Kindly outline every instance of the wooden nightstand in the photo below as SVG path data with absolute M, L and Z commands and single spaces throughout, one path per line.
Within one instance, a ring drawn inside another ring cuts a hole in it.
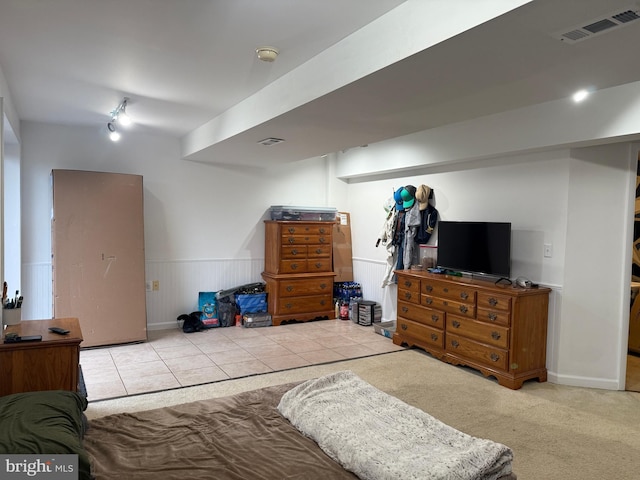
M 78 318 L 61 318 L 45 320 L 33 320 L 23 321 L 19 324 L 7 326 L 3 333 L 0 345 L 0 396 L 22 392 L 48 390 L 67 390 L 78 391 L 80 344 L 83 339 Z M 14 332 L 20 336 L 35 335 L 41 335 L 43 341 L 4 344 L 4 338 L 9 332 Z M 60 335 L 50 332 L 47 328 L 56 326 L 70 331 L 65 335 Z

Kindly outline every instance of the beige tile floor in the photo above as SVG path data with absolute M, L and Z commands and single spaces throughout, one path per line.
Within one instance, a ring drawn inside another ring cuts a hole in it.
M 403 349 L 393 344 L 392 340 L 376 333 L 373 327 L 360 326 L 350 321 L 334 320 L 320 321 L 268 327 L 247 328 L 239 327 L 217 328 L 195 333 L 185 334 L 179 329 L 149 331 L 149 341 L 142 343 L 81 350 L 80 359 L 89 401 L 189 386 L 276 371 L 390 352 Z

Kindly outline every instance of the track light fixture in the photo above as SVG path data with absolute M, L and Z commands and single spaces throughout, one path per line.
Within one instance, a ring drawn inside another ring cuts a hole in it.
M 119 140 L 121 136 L 117 128 L 117 125 L 127 126 L 132 123 L 130 118 L 126 112 L 127 103 L 129 99 L 128 97 L 124 97 L 122 101 L 111 113 L 111 120 L 107 124 L 107 129 L 109 133 L 109 138 L 114 142 Z
M 117 131 L 116 126 L 114 122 L 108 122 L 107 124 L 107 128 L 109 132 L 109 138 L 113 141 L 115 142 L 119 140 L 121 136 L 119 132 Z

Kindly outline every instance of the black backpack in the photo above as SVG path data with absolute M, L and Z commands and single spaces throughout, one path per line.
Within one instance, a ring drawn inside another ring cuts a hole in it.
M 182 328 L 184 333 L 191 333 L 200 331 L 206 328 L 204 324 L 201 319 L 202 313 L 201 311 L 197 311 L 189 314 L 182 314 L 176 318 L 178 321 L 183 320 Z

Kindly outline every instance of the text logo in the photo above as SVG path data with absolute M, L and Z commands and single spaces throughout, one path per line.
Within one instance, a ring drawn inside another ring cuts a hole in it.
M 78 480 L 78 455 L 72 454 L 57 455 L 37 454 L 22 455 L 18 454 L 0 455 L 0 478 L 4 480 L 33 479 L 62 480 Z

